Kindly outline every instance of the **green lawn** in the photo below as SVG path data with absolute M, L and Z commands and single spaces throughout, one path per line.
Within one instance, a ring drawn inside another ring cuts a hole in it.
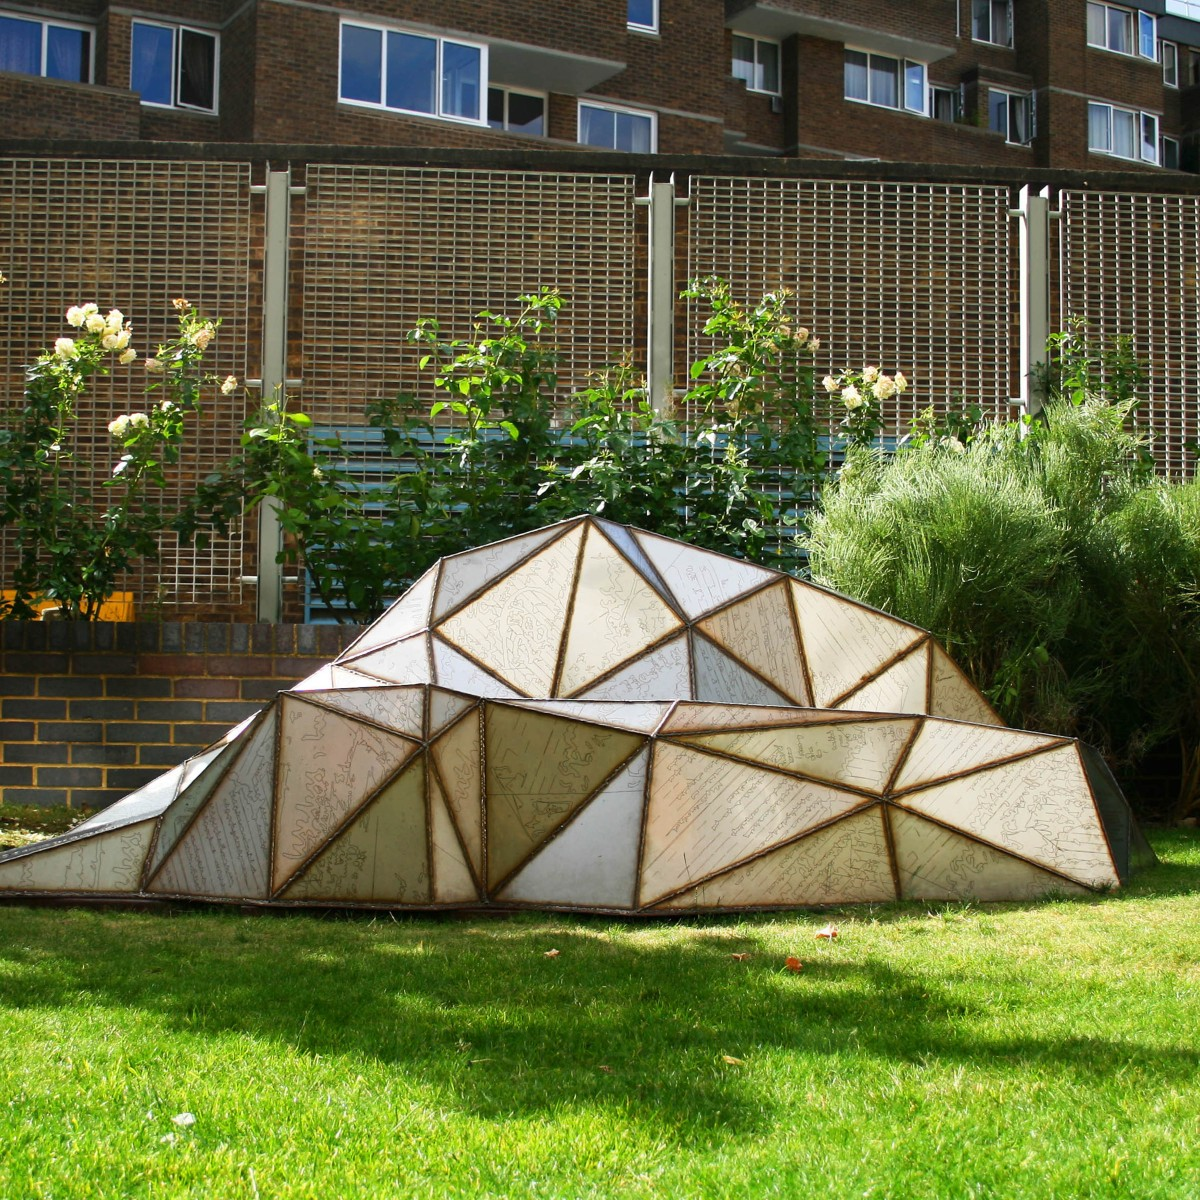
M 404 1195 L 538 1197 L 1186 1197 L 1200 1194 L 1200 837 L 1170 831 L 1153 839 L 1165 862 L 1114 898 L 1021 905 L 861 907 L 836 912 L 837 942 L 815 940 L 829 913 L 633 925 L 562 917 L 433 919 L 75 911 L 0 906 L 0 1197 L 388 1197 Z M 784 969 L 787 954 L 804 960 L 800 974 Z

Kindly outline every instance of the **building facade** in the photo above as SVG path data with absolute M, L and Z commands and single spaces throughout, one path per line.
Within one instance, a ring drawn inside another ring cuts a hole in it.
M 1099 0 L 586 0 L 549 5 L 520 0 L 360 0 L 354 6 L 299 0 L 138 0 L 133 7 L 99 0 L 0 1 L 0 104 L 9 137 L 456 147 L 591 147 L 639 152 L 769 155 L 1084 169 L 1195 169 L 1200 114 L 1200 1 L 1138 0 L 1138 7 Z

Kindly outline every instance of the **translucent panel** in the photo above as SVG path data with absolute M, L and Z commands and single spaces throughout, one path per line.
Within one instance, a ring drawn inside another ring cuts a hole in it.
M 629 528 L 604 520 L 592 518 L 594 525 L 602 530 L 611 542 L 628 558 L 631 563 L 668 603 L 675 604 L 673 596 Z
M 641 746 L 643 738 L 631 733 L 554 718 L 538 712 L 492 703 L 485 708 L 487 801 L 487 842 L 489 887 L 496 887 L 533 849 L 551 836 L 618 766 Z
M 1116 868 L 1123 884 L 1133 871 L 1153 865 L 1157 859 L 1133 817 L 1130 807 L 1103 757 L 1092 747 L 1078 743 L 1081 757 L 1114 859 Z
M 438 625 L 438 634 L 448 642 L 460 648 L 528 696 L 551 696 L 560 643 L 567 616 L 583 526 L 578 526 L 508 574 L 497 580 L 481 595 Z M 458 681 L 441 678 L 437 681 L 447 686 L 462 687 Z
M 416 742 L 304 702 L 290 695 L 281 698 L 283 722 L 279 753 L 272 887 L 277 890 L 359 807 L 366 803 L 419 748 Z
M 155 872 L 170 852 L 193 818 L 210 796 L 220 780 L 227 766 L 238 756 L 242 747 L 235 743 L 228 743 L 187 762 L 186 775 L 178 797 L 162 817 L 147 870 L 147 879 Z M 195 766 L 201 758 L 207 759 L 201 770 L 196 771 Z M 250 734 L 243 737 L 248 741 Z
M 1034 752 L 1056 743 L 1062 743 L 1065 739 L 1002 728 L 981 728 L 943 720 L 926 720 L 894 784 L 896 791 L 938 781 L 1007 759 Z
M 707 746 L 738 757 L 829 782 L 845 784 L 881 794 L 916 724 L 915 720 L 899 721 L 862 721 L 761 730 L 694 735 L 686 739 L 690 744 Z
M 776 850 L 663 902 L 658 908 L 688 910 L 742 907 L 788 906 L 886 902 L 897 898 L 880 808 L 875 806 Z
M 463 850 L 440 789 L 435 780 L 431 780 L 430 789 L 431 840 L 432 856 L 432 899 L 437 903 L 475 902 L 480 899 L 478 886 L 466 861 Z
M 931 641 L 931 694 L 930 715 L 990 725 L 1003 724 L 988 702 L 940 646 Z
M 645 797 L 648 751 L 643 751 L 598 795 L 578 812 L 562 832 L 545 846 L 499 894 L 498 899 L 523 902 L 628 909 L 634 904 L 639 842 Z
M 147 889 L 155 893 L 239 899 L 266 899 L 269 891 L 268 858 L 275 765 L 275 740 L 280 701 L 276 702 L 247 738 L 229 772 L 217 783 L 207 804 L 202 808 Z M 184 797 L 166 815 L 172 818 Z M 160 842 L 166 831 L 167 821 L 165 817 Z
M 394 643 L 380 649 L 369 651 L 362 656 L 344 664 L 361 674 L 387 682 L 406 684 L 432 682 L 429 658 L 429 638 L 427 634 L 419 634 L 406 640 Z
M 481 878 L 483 861 L 480 731 L 478 717 L 473 713 L 433 742 L 430 751 L 447 802 L 477 875 Z
M 430 720 L 429 727 L 431 733 L 437 732 L 474 706 L 478 702 L 474 696 L 434 688 L 430 690 Z
M 519 694 L 506 684 L 471 661 L 435 636 L 432 640 L 433 655 L 436 681 L 442 686 L 478 696 L 505 698 L 515 697 Z
M 290 690 L 294 692 L 316 691 L 330 689 L 336 686 L 334 682 L 334 664 L 330 663 L 324 665 L 317 670 L 294 685 Z M 364 680 L 364 682 L 373 684 L 377 681 Z
M 424 763 L 420 758 L 384 789 L 281 895 L 282 899 L 403 904 L 424 904 L 430 899 Z
M 383 51 L 383 34 L 381 30 L 343 24 L 341 28 L 341 50 L 340 97 L 345 100 L 354 100 L 376 104 L 382 103 Z
M 831 705 L 890 660 L 925 636 L 923 631 L 812 585 L 792 582 L 793 597 L 814 694 L 813 703 L 818 706 Z
M 697 626 L 738 659 L 772 682 L 778 691 L 797 704 L 806 705 L 810 703 L 786 582 L 781 580 L 779 584 L 757 592 L 745 600 L 729 606 L 699 621 Z
M 442 559 L 434 609 L 434 620 L 439 620 L 448 612 L 473 596 L 491 581 L 528 558 L 533 552 L 563 532 L 563 527 L 559 525 L 514 537 Z
M 928 705 L 929 647 L 928 641 L 907 654 L 878 676 L 839 701 L 838 708 L 869 712 L 926 713 Z
M 421 739 L 424 735 L 426 688 L 416 684 L 410 687 L 382 687 L 311 693 L 313 703 L 373 721 L 388 728 Z
M 682 626 L 682 622 L 656 592 L 594 527 L 587 528 L 560 679 L 553 694 L 566 696 L 580 690 L 601 675 Z
M 433 590 L 437 577 L 436 564 L 420 578 L 350 645 L 338 658 L 340 662 L 356 657 L 364 651 L 406 638 L 429 627 Z
M 902 898 L 928 900 L 1024 900 L 1050 893 L 1082 893 L 1087 890 L 1013 856 L 1002 853 L 903 811 L 893 809 L 890 815 Z
M 859 719 L 857 714 L 841 714 L 824 710 L 802 710 L 794 707 L 742 706 L 727 704 L 683 702 L 677 705 L 665 722 L 661 732 L 665 734 L 679 734 L 684 732 L 799 724 L 804 722 L 824 724 L 843 721 L 850 722 Z
M 788 698 L 769 686 L 702 636 L 693 635 L 692 643 L 696 699 L 700 701 L 739 704 L 784 705 L 789 703 Z
M 690 698 L 692 689 L 687 636 L 680 634 L 656 649 L 646 653 L 597 684 L 580 693 L 580 699 L 640 701 L 658 699 Z
M 898 802 L 1005 849 L 1092 887 L 1116 886 L 1119 881 L 1074 744 L 904 795 Z
M 863 798 L 804 780 L 799 780 L 670 743 L 655 744 L 639 903 L 645 905 L 797 836 L 864 803 Z
M 157 816 L 166 810 L 175 797 L 188 768 L 197 759 L 190 759 L 154 779 L 149 783 L 102 810 L 73 828 L 75 833 L 98 828 L 105 828 L 132 823 L 145 818 Z M 221 749 L 217 747 L 197 757 L 210 761 Z
M 648 703 L 631 702 L 627 703 L 583 700 L 558 700 L 532 701 L 520 702 L 522 708 L 599 724 L 612 725 L 648 734 L 656 730 L 670 707 L 668 702 Z
M 155 825 L 153 819 L 144 822 L 78 839 L 50 848 L 39 849 L 35 852 L 7 858 L 0 863 L 0 891 L 31 891 L 103 893 L 134 893 L 138 892 L 145 857 Z
M 637 540 L 687 616 L 693 619 L 776 577 L 777 573 L 757 566 L 649 533 L 634 530 Z
M 139 94 L 142 102 L 168 106 L 173 104 L 174 32 L 173 28 L 134 21 L 132 25 L 130 89 Z

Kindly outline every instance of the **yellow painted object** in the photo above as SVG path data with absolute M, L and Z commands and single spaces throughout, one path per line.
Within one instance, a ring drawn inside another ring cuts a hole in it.
M 102 603 L 97 620 L 112 622 L 129 622 L 134 620 L 134 604 L 132 592 L 116 592 Z M 31 605 L 39 612 L 41 619 L 47 619 L 47 614 L 57 611 L 58 605 L 54 600 L 46 599 Z M 15 590 L 5 588 L 2 593 L 5 600 L 15 599 Z

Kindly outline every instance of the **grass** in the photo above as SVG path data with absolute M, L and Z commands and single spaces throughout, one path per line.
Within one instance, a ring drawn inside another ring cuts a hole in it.
M 1164 862 L 1116 897 L 1019 905 L 850 907 L 833 915 L 842 935 L 834 943 L 813 938 L 830 913 L 636 924 L 545 916 L 481 919 L 261 916 L 198 909 L 167 914 L 0 907 L 0 1195 L 7 1197 L 445 1197 L 1172 1197 L 1200 1194 L 1200 839 L 1174 830 L 1153 838 Z M 803 958 L 801 974 L 783 968 L 786 954 Z

